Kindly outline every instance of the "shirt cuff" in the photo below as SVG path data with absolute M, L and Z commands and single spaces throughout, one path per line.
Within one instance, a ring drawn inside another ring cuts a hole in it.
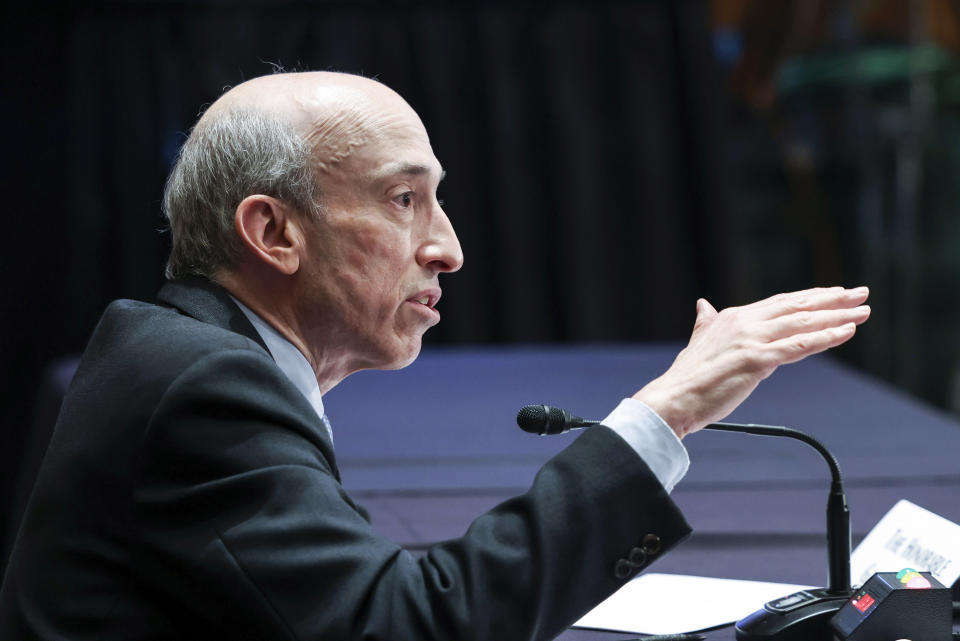
M 641 401 L 627 397 L 601 423 L 611 429 L 624 439 L 644 461 L 669 494 L 687 472 L 690 462 L 688 452 L 675 433 L 659 415 Z

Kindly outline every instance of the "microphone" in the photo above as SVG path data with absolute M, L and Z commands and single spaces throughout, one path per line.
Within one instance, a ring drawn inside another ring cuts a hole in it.
M 746 433 L 755 435 L 786 437 L 801 441 L 817 450 L 829 466 L 832 478 L 827 507 L 828 587 L 801 591 L 764 604 L 763 608 L 737 622 L 735 632 L 737 641 L 801 641 L 820 637 L 828 638 L 830 617 L 843 606 L 852 593 L 850 570 L 851 533 L 848 507 L 838 463 L 835 457 L 820 441 L 801 431 L 787 427 L 755 424 L 714 423 L 704 426 L 708 430 Z M 525 431 L 543 435 L 558 434 L 599 422 L 587 421 L 564 410 L 544 405 L 528 405 L 520 410 L 517 416 L 518 425 Z
M 541 435 L 557 435 L 565 433 L 573 429 L 578 429 L 599 423 L 599 421 L 590 421 L 574 415 L 565 410 L 545 405 L 527 405 L 519 410 L 516 420 L 519 427 L 526 432 Z

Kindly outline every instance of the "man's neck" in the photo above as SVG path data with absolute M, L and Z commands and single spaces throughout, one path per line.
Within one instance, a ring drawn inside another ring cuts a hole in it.
M 315 374 L 320 391 L 324 394 L 353 372 L 347 366 L 345 357 L 321 346 L 313 346 L 307 341 L 293 303 L 297 297 L 291 292 L 287 292 L 284 287 L 271 284 L 261 287 L 251 286 L 250 282 L 231 272 L 218 273 L 214 280 L 230 294 L 258 316 L 303 354 Z M 261 295 L 260 290 L 271 293 Z

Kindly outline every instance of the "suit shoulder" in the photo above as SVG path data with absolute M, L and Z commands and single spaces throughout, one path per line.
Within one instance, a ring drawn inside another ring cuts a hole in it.
M 160 393 L 175 379 L 194 364 L 216 353 L 231 352 L 235 358 L 248 359 L 272 369 L 276 366 L 270 354 L 257 342 L 239 333 L 192 318 L 172 308 L 131 300 L 116 300 L 108 306 L 93 333 L 81 359 L 68 396 L 76 393 L 99 395 L 109 390 L 114 394 L 123 394 L 123 389 L 138 395 L 145 392 Z
M 190 317 L 173 308 L 132 300 L 121 299 L 113 302 L 106 309 L 91 340 L 91 344 L 98 339 L 116 341 L 131 349 L 175 349 L 204 353 L 224 349 L 249 349 L 259 352 L 264 352 L 263 348 L 255 341 L 237 332 Z

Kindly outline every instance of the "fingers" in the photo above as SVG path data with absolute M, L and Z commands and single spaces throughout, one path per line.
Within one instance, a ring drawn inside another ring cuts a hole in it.
M 762 333 L 769 342 L 799 334 L 803 334 L 845 325 L 849 323 L 861 324 L 868 319 L 871 311 L 870 307 L 866 305 L 860 305 L 856 307 L 810 311 L 801 311 L 771 319 L 765 322 Z
M 773 367 L 798 361 L 811 355 L 822 352 L 845 342 L 854 336 L 857 326 L 853 321 L 838 327 L 834 327 L 795 335 L 772 342 L 767 345 L 769 357 L 771 358 Z
M 745 308 L 756 312 L 760 318 L 772 318 L 804 311 L 853 308 L 864 303 L 869 295 L 869 290 L 866 286 L 849 289 L 839 287 L 817 288 L 776 295 Z
M 768 376 L 780 365 L 791 363 L 841 344 L 853 337 L 859 324 L 867 320 L 870 314 L 870 307 L 864 304 L 870 292 L 865 287 L 850 289 L 836 287 L 814 289 L 778 295 L 756 303 L 719 312 L 703 298 L 697 302 L 697 319 L 691 339 L 664 374 L 645 386 L 634 395 L 658 413 L 680 437 L 730 413 Z

